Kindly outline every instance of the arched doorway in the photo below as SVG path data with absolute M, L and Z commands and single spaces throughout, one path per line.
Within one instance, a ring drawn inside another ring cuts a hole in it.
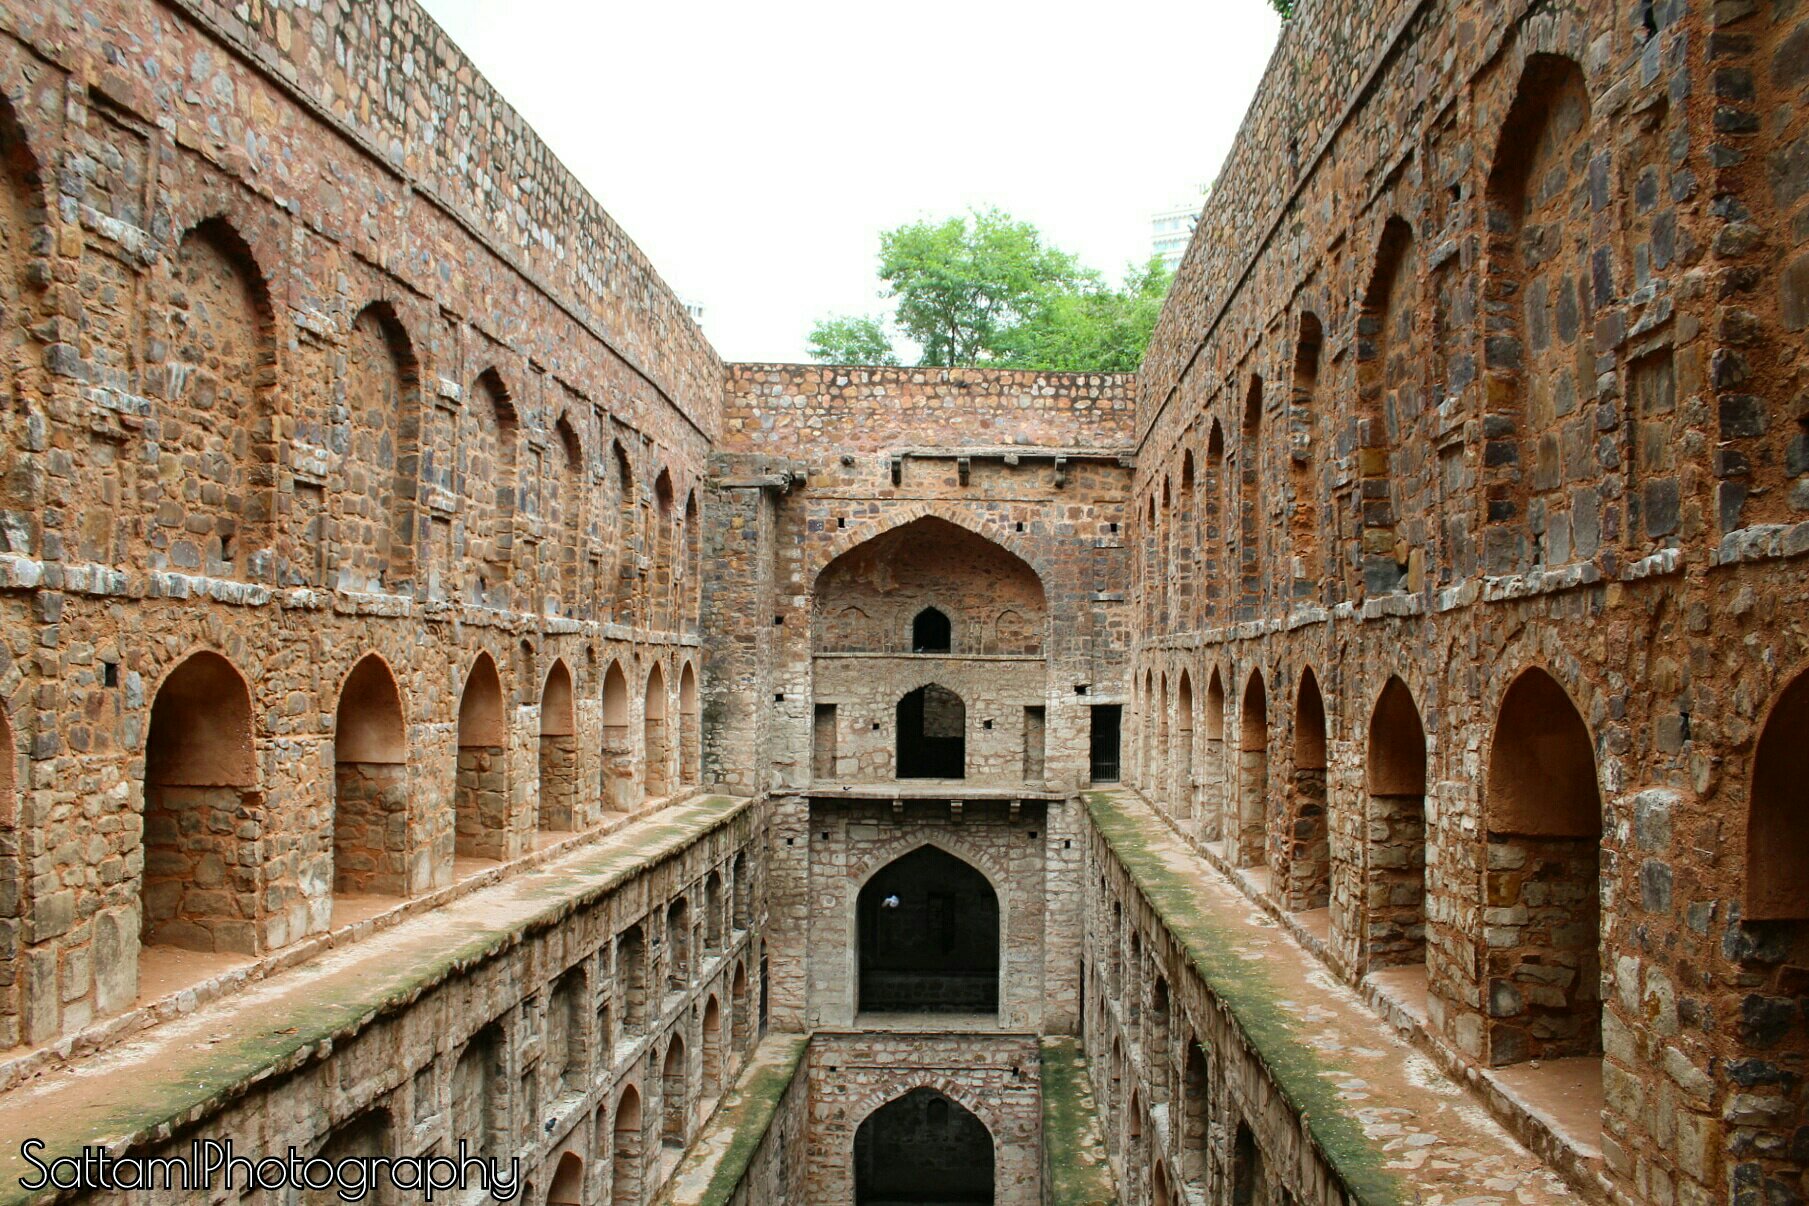
M 458 727 L 458 756 L 455 790 L 455 856 L 496 860 L 506 857 L 509 822 L 505 713 L 499 675 L 494 661 L 488 653 L 480 653 L 469 672 L 460 700 Z
M 904 695 L 896 705 L 897 778 L 961 779 L 965 777 L 966 749 L 966 706 L 959 695 L 937 684 L 929 684 Z
M 855 1206 L 931 1206 L 936 1203 L 969 1206 L 994 1203 L 995 1160 L 992 1135 L 969 1109 L 928 1087 L 915 1089 L 872 1112 L 858 1127 L 854 1140 Z
M 572 677 L 563 660 L 557 660 L 548 672 L 541 695 L 540 708 L 538 829 L 545 831 L 571 831 L 578 828 L 577 742 Z
M 934 846 L 923 846 L 889 864 L 873 875 L 857 897 L 859 962 L 858 1009 L 864 1013 L 997 1013 L 999 1004 L 1000 908 L 996 893 L 986 877 L 968 863 Z
M 669 765 L 670 757 L 667 734 L 667 694 L 662 666 L 655 661 L 649 673 L 645 695 L 644 724 L 645 782 L 646 796 L 653 797 L 665 795 L 670 790 Z
M 1602 814 L 1593 743 L 1584 720 L 1559 682 L 1535 667 L 1520 674 L 1502 700 L 1489 757 L 1485 815 L 1490 848 L 1485 866 L 1485 896 L 1496 908 L 1521 910 L 1525 918 L 1507 943 L 1487 949 L 1484 981 L 1489 984 L 1488 1061 L 1493 1065 L 1597 1053 L 1601 1050 L 1600 935 L 1600 856 Z
M 616 1106 L 613 1129 L 613 1150 L 610 1203 L 638 1206 L 641 1201 L 645 1157 L 640 1093 L 632 1084 L 624 1088 Z
M 162 683 L 153 701 L 145 752 L 145 794 L 140 942 L 144 946 L 166 945 L 204 951 L 254 953 L 258 950 L 259 872 L 254 860 L 241 857 L 248 840 L 240 837 L 242 815 L 263 815 L 256 789 L 250 694 L 244 679 L 223 656 L 199 651 L 178 665 Z
M 627 678 L 619 662 L 612 661 L 605 675 L 602 700 L 603 711 L 602 792 L 606 807 L 612 811 L 625 812 L 631 809 L 633 802 L 633 750 L 631 737 Z
M 692 665 L 687 662 L 682 669 L 679 694 L 680 727 L 679 742 L 680 783 L 686 786 L 696 785 L 701 781 L 700 750 L 699 702 L 696 675 Z
M 1425 960 L 1426 839 L 1424 802 L 1427 780 L 1427 751 L 1425 733 L 1411 693 L 1399 677 L 1389 677 L 1373 711 L 1368 733 L 1367 796 L 1362 898 L 1366 913 L 1362 926 L 1367 967 L 1422 966 Z
M 408 797 L 405 725 L 398 686 L 387 664 L 373 653 L 360 660 L 345 680 L 340 692 L 334 731 L 335 790 L 333 832 L 334 894 L 400 896 L 407 892 L 407 843 L 393 840 L 394 829 L 407 833 Z

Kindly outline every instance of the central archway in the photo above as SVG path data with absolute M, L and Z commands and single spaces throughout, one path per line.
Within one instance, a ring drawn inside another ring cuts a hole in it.
M 912 691 L 901 698 L 896 706 L 897 778 L 963 779 L 966 772 L 966 706 L 960 695 L 933 683 Z
M 992 1136 L 982 1121 L 966 1108 L 936 1090 L 927 1087 L 914 1089 L 874 1111 L 860 1125 L 854 1138 L 855 1206 L 927 1206 L 989 1204 L 994 1202 L 995 1159 Z
M 999 1004 L 1000 908 L 997 894 L 985 876 L 969 864 L 935 846 L 923 846 L 879 869 L 862 889 L 857 900 L 860 1012 L 997 1014 Z

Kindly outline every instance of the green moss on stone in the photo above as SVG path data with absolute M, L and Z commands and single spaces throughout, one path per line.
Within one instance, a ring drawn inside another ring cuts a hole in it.
M 1041 1073 L 1045 1183 L 1044 1202 L 1052 1206 L 1100 1206 L 1118 1201 L 1104 1147 L 1097 1114 L 1076 1041 L 1069 1037 L 1042 1040 Z
M 1178 873 L 1152 848 L 1152 837 L 1167 837 L 1154 819 L 1132 814 L 1109 792 L 1087 793 L 1089 812 L 1096 827 L 1171 934 L 1184 945 L 1189 961 L 1210 991 L 1229 1012 L 1281 1094 L 1354 1201 L 1380 1206 L 1405 1200 L 1398 1178 L 1386 1168 L 1386 1153 L 1368 1137 L 1326 1074 L 1337 1066 L 1321 1057 L 1298 1029 L 1292 1008 L 1285 1003 L 1259 961 L 1244 959 L 1236 950 L 1244 935 L 1228 930 L 1199 906 L 1196 885 Z

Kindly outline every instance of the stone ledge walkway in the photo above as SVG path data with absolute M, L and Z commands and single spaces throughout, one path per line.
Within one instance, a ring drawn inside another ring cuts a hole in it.
M 30 1201 L 18 1181 L 32 1172 L 18 1146 L 27 1137 L 44 1140 L 43 1161 L 95 1145 L 118 1155 L 141 1143 L 156 1141 L 242 1096 L 259 1082 L 300 1068 L 386 1015 L 401 1009 L 458 973 L 508 949 L 533 932 L 550 928 L 659 860 L 680 851 L 741 813 L 752 801 L 716 796 L 667 808 L 572 854 L 278 974 L 85 1060 L 79 1067 L 25 1082 L 0 1096 L 0 1203 Z
M 809 1035 L 773 1032 L 760 1042 L 730 1093 L 692 1145 L 664 1194 L 656 1200 L 663 1206 L 723 1206 L 733 1198 L 803 1064 L 810 1041 Z
M 1336 980 L 1276 922 L 1183 842 L 1133 790 L 1088 792 L 1092 821 L 1205 984 L 1235 1019 L 1255 1055 L 1357 1201 L 1435 1206 L 1484 1206 L 1581 1201 L 1580 1195 L 1496 1121 L 1481 1102 L 1403 1039 L 1352 990 Z

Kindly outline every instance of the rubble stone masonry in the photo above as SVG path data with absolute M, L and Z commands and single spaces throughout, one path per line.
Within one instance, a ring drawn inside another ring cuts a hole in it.
M 527 1161 L 534 1203 L 849 1202 L 943 1192 L 995 1202 L 1304 1203 L 1597 1200 L 1699 1206 L 1809 1200 L 1809 561 L 1809 5 L 1800 0 L 1302 0 L 1282 34 L 1136 375 L 722 362 L 638 249 L 416 4 L 285 0 L 0 0 L 0 1132 L 161 1155 L 202 1134 L 324 1155 L 448 1153 L 461 1138 Z M 0 1202 L 23 1195 L 4 1151 Z

